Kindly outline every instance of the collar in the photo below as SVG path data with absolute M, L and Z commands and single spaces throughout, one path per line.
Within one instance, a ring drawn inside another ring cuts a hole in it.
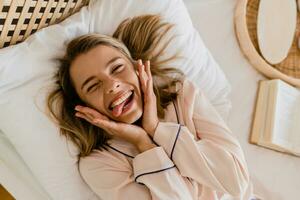
M 118 138 L 113 138 L 109 140 L 109 143 L 111 144 L 106 144 L 107 147 L 111 150 L 119 153 L 122 154 L 128 158 L 134 159 L 133 158 L 140 153 L 136 147 L 136 146 L 122 139 Z M 179 123 L 178 114 L 178 113 L 177 109 L 175 105 L 178 102 L 176 101 L 168 105 L 165 111 L 165 118 L 163 119 L 158 119 L 161 121 L 173 121 Z

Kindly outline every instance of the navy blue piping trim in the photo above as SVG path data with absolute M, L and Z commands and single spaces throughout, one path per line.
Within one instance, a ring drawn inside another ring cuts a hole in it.
M 179 119 L 177 109 L 175 105 L 174 101 L 172 101 L 175 109 L 177 120 L 178 125 L 179 123 Z
M 170 159 L 172 160 L 174 159 L 172 159 L 175 146 L 178 139 L 179 133 L 181 129 L 181 126 L 183 125 L 179 124 L 179 126 L 176 136 L 175 142 L 174 142 L 170 156 Z
M 106 145 L 108 146 L 112 149 L 122 154 L 131 158 L 134 158 L 134 156 L 131 156 L 113 147 L 107 144 Z
M 154 138 L 151 138 L 152 142 L 157 146 L 160 146 L 152 139 Z
M 151 174 L 156 173 L 170 169 L 175 167 L 175 165 L 172 166 L 164 169 L 154 171 L 141 174 L 136 177 L 135 179 L 136 183 L 137 181 L 136 182 L 137 178 L 139 178 L 141 176 Z

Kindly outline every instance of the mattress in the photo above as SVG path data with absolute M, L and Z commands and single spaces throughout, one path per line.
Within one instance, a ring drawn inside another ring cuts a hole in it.
M 254 192 L 266 200 L 298 200 L 300 195 L 300 158 L 278 152 L 254 145 L 249 143 L 249 139 L 255 108 L 256 98 L 258 86 L 258 81 L 268 79 L 255 70 L 249 63 L 240 50 L 234 30 L 234 15 L 235 5 L 238 0 L 186 0 L 185 2 L 192 19 L 194 25 L 201 35 L 204 42 L 225 73 L 232 87 L 230 98 L 232 102 L 232 109 L 229 115 L 227 122 L 233 133 L 237 137 L 240 142 L 245 154 L 254 188 Z

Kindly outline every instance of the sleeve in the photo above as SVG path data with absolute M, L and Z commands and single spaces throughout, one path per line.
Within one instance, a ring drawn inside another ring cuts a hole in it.
M 153 148 L 141 153 L 134 157 L 132 167 L 126 159 L 121 159 L 110 155 L 106 155 L 100 159 L 87 159 L 84 161 L 80 161 L 80 171 L 83 178 L 93 191 L 101 198 L 107 200 L 130 200 L 134 199 L 153 200 L 192 200 L 193 198 L 187 184 L 191 184 L 188 179 L 181 176 L 174 164 L 167 155 L 162 147 L 155 147 Z
M 242 196 L 244 193 L 249 183 L 249 176 L 247 167 L 242 150 L 237 140 L 232 136 L 230 131 L 221 117 L 214 108 L 204 94 L 198 90 L 196 90 L 194 85 L 192 88 L 185 88 L 184 97 L 185 106 L 189 105 L 189 110 L 196 132 L 196 136 L 193 135 L 186 126 L 171 122 L 159 122 L 154 134 L 153 140 L 159 145 L 163 147 L 170 158 L 178 168 L 182 176 L 191 178 L 197 182 L 220 192 L 227 193 L 233 196 Z

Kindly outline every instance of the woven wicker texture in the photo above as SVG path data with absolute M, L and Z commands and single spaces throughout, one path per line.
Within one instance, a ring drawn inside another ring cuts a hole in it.
M 87 5 L 89 0 L 0 0 L 0 48 L 6 47 L 10 45 L 16 44 L 23 41 L 30 35 L 40 29 L 56 23 L 58 23 L 79 10 L 82 6 Z
M 298 12 L 297 17 L 297 22 L 296 31 L 292 46 L 287 57 L 281 63 L 274 65 L 270 65 L 286 75 L 291 76 L 296 78 L 300 78 L 300 52 L 298 48 L 298 41 L 300 33 L 300 17 Z M 259 54 L 262 56 L 259 50 L 257 36 L 257 19 L 259 3 L 259 0 L 248 0 L 247 9 L 247 21 L 248 31 L 252 42 Z
M 300 77 L 299 73 L 300 69 L 299 50 L 297 44 L 299 37 L 299 11 L 297 14 L 297 25 L 292 46 L 286 59 L 280 63 L 275 65 L 272 65 L 265 60 L 261 54 L 258 47 L 257 32 L 257 18 L 258 12 L 259 0 L 239 0 L 236 2 L 235 19 L 235 29 L 237 38 L 241 49 L 245 56 L 254 67 L 261 73 L 267 77 L 273 79 L 280 79 L 296 87 L 300 88 Z

